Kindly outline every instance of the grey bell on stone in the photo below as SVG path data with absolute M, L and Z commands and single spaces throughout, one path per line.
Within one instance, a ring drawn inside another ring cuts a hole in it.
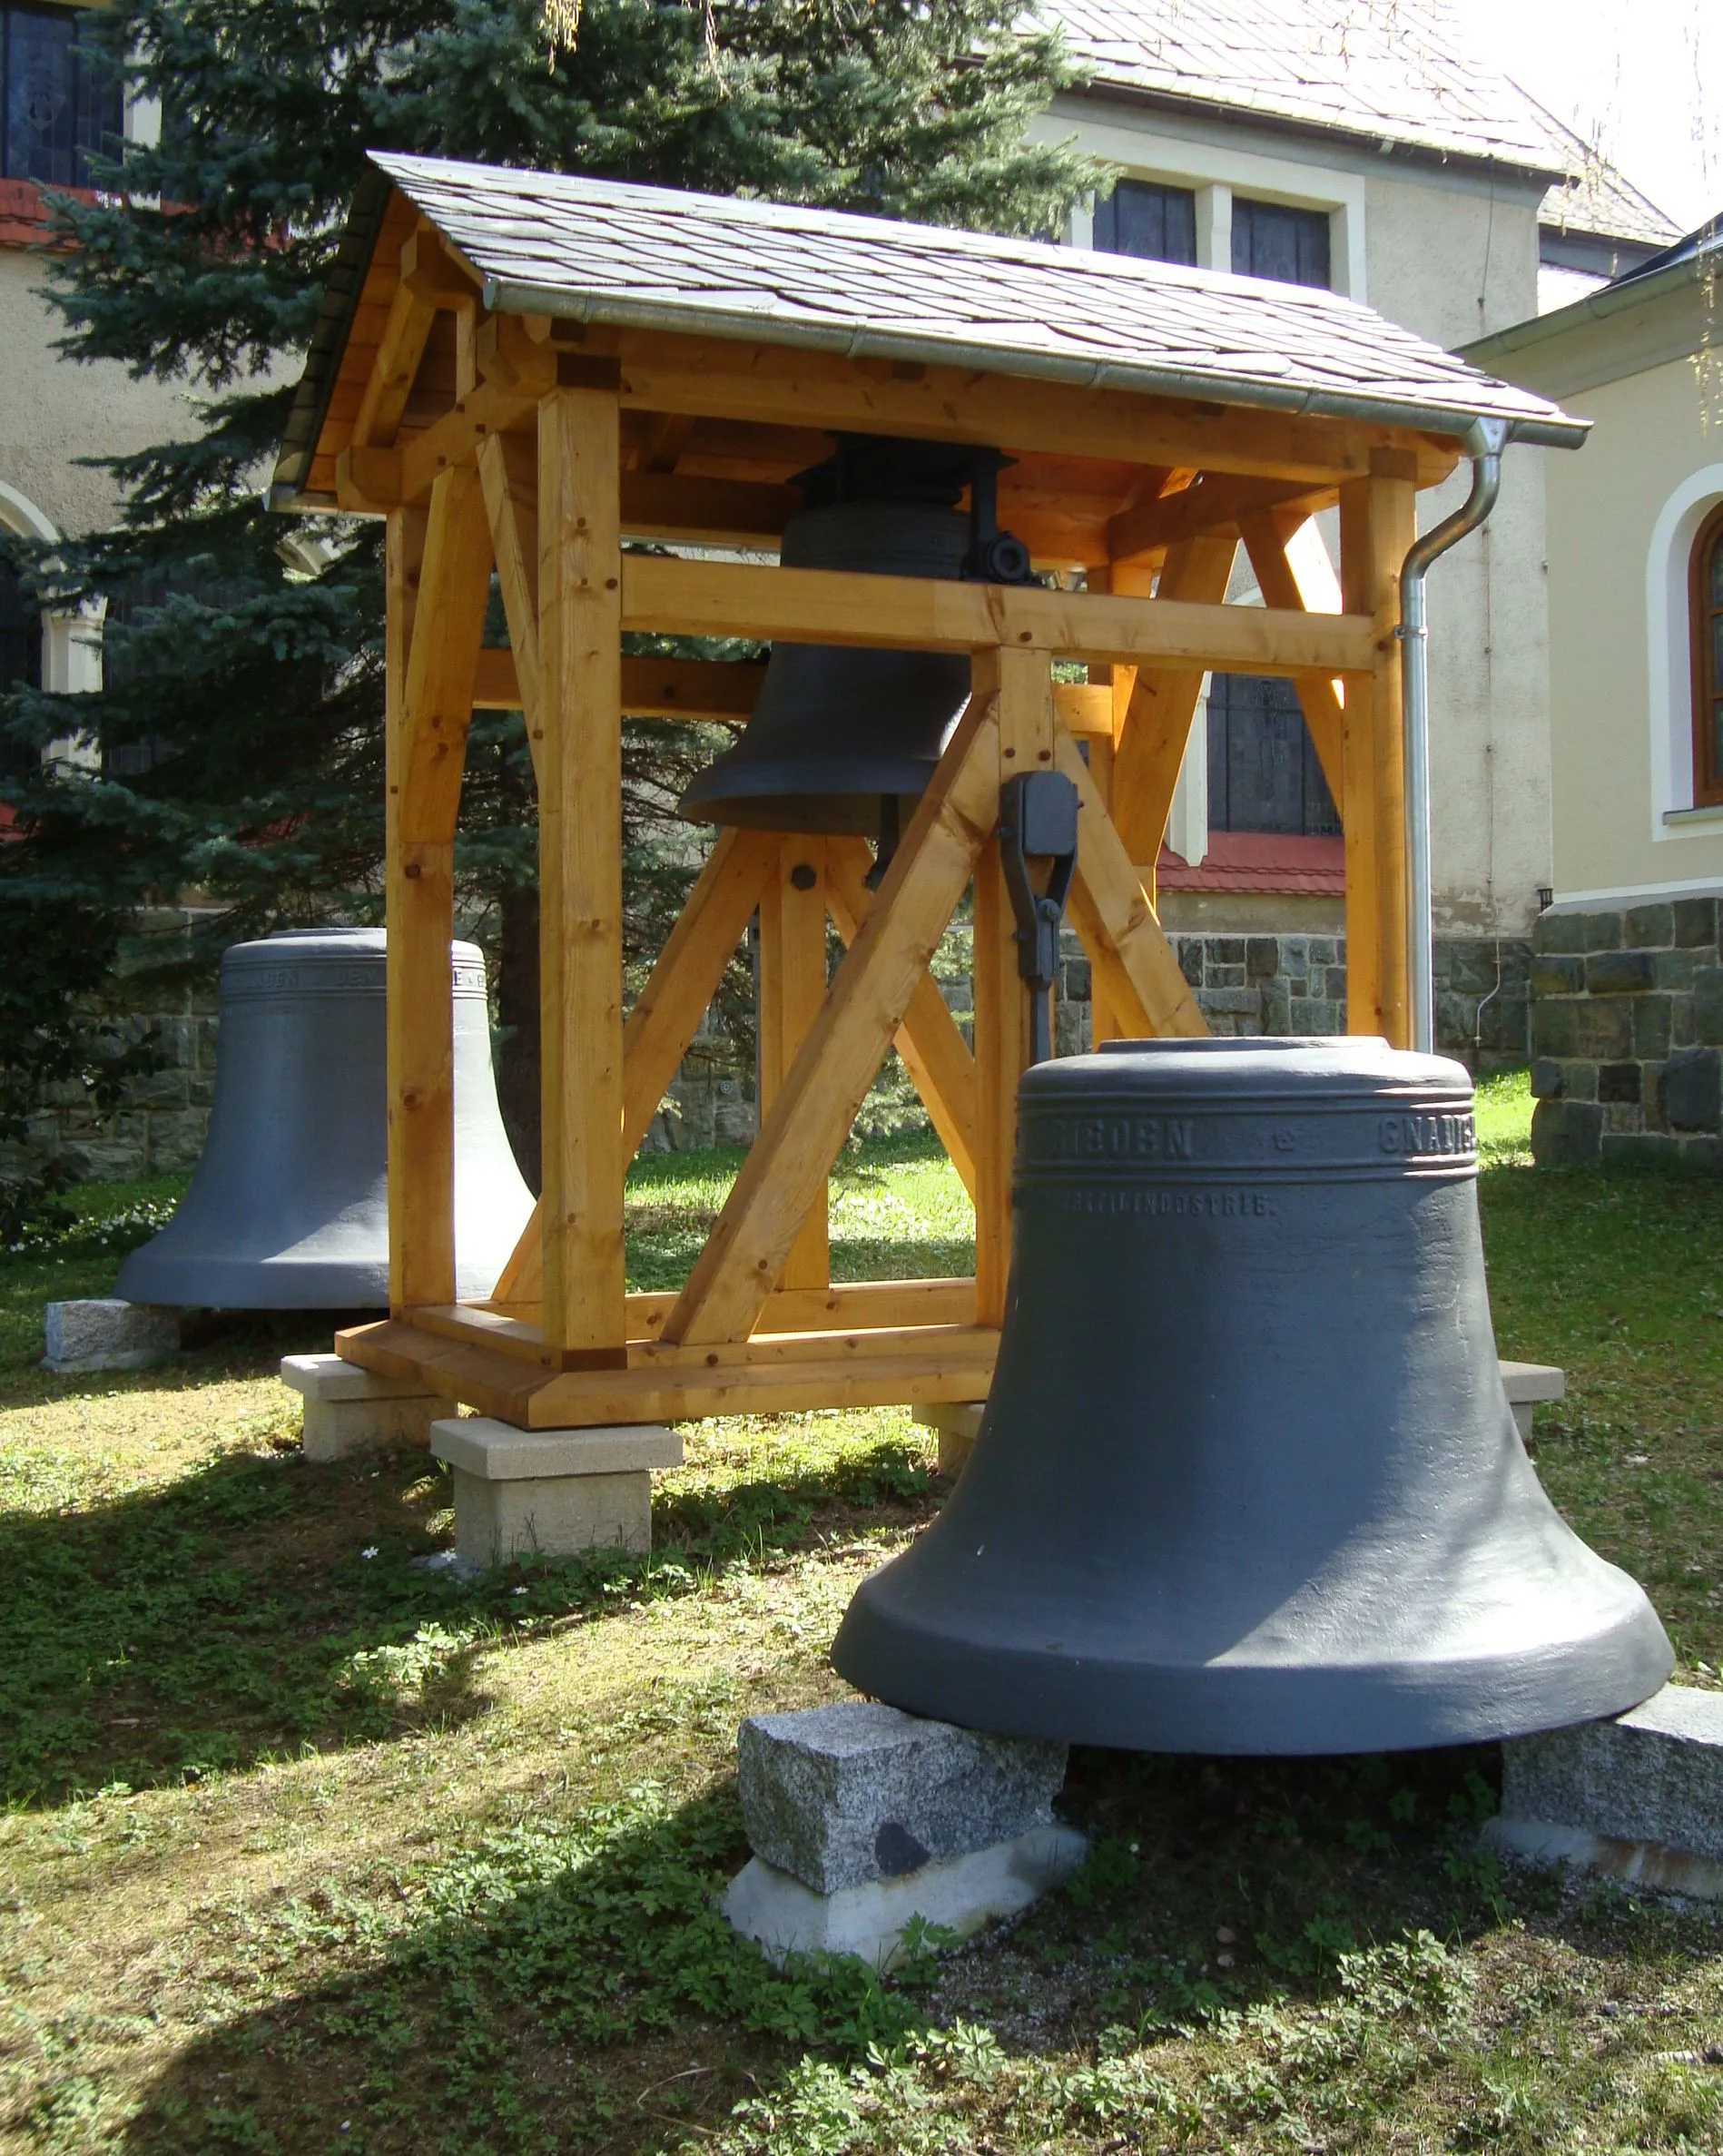
M 239 1309 L 387 1308 L 389 1268 L 384 931 L 375 929 L 289 932 L 230 948 L 222 963 L 215 1092 L 206 1147 L 191 1186 L 167 1227 L 124 1262 L 115 1294 L 140 1304 Z M 477 946 L 452 944 L 457 1285 L 462 1298 L 489 1294 L 533 1208 L 502 1126 L 492 1071 L 484 965 Z
M 1478 1216 L 1471 1079 L 1458 1063 L 1393 1051 L 1379 1040 L 1131 1041 L 1031 1068 L 1022 1080 L 1012 1268 L 997 1373 L 973 1452 L 946 1507 L 908 1551 L 862 1584 L 842 1621 L 832 1659 L 849 1683 L 901 1709 L 988 1731 L 1133 1749 L 1226 1754 L 1343 1754 L 1507 1738 L 1619 1714 L 1657 1691 L 1673 1666 L 1669 1640 L 1639 1586 L 1579 1541 L 1543 1494 L 1505 1401 L 1491 1322 Z

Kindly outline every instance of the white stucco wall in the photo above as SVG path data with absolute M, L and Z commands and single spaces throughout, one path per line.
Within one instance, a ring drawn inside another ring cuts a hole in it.
M 118 497 L 108 475 L 76 464 L 78 457 L 129 453 L 190 431 L 193 421 L 183 390 L 151 381 L 134 383 L 118 363 L 75 364 L 53 349 L 62 320 L 38 294 L 45 278 L 42 256 L 27 249 L 0 247 L 0 484 L 34 504 L 57 532 L 73 537 L 109 522 Z M 25 529 L 24 519 L 0 503 L 0 517 Z
M 1198 188 L 1199 247 L 1210 229 L 1216 188 L 1328 211 L 1334 285 L 1449 349 L 1537 312 L 1539 191 L 1337 143 L 1294 141 L 1244 123 L 1202 122 L 1095 98 L 1060 99 L 1034 130 L 1046 140 L 1071 140 L 1137 177 Z M 1462 935 L 1524 934 L 1536 913 L 1539 890 L 1551 881 L 1547 605 L 1543 552 L 1545 461 L 1560 453 L 1521 449 L 1510 452 L 1501 502 L 1486 532 L 1470 538 L 1433 569 L 1430 586 L 1433 857 L 1438 930 Z M 1421 498 L 1420 525 L 1425 529 L 1464 497 L 1470 470 L 1463 467 L 1447 486 Z M 1080 245 L 1089 239 L 1086 220 L 1070 236 Z
M 1681 358 L 1573 395 L 1570 406 L 1596 421 L 1585 453 L 1551 469 L 1549 485 L 1556 890 L 1559 901 L 1649 898 L 1673 891 L 1723 890 L 1723 809 L 1669 822 L 1691 806 L 1691 690 L 1687 628 L 1689 562 L 1698 524 L 1723 497 L 1723 415 L 1708 414 L 1703 386 L 1691 362 Z

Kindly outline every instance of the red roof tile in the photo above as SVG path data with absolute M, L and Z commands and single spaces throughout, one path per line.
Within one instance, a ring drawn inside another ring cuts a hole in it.
M 1193 868 L 1163 845 L 1157 868 L 1157 890 L 1185 892 L 1255 892 L 1342 896 L 1345 889 L 1344 842 L 1341 837 L 1212 832 L 1204 862 Z

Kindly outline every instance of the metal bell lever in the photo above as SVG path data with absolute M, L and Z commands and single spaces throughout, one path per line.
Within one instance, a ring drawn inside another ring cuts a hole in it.
M 1015 775 L 1001 787 L 1001 815 L 999 829 L 1001 862 L 1017 924 L 1019 973 L 1031 989 L 1031 1063 L 1047 1062 L 1052 1054 L 1048 1000 L 1058 976 L 1059 932 L 1077 860 L 1078 797 L 1073 782 L 1055 772 L 1039 771 Z M 1031 861 L 1049 861 L 1051 866 L 1046 891 L 1037 890 L 1030 870 Z

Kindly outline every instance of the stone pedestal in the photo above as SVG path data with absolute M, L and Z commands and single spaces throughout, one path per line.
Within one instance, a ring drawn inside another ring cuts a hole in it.
M 44 1354 L 42 1366 L 57 1375 L 140 1369 L 165 1362 L 180 1350 L 180 1326 L 176 1310 L 112 1298 L 54 1302 L 44 1307 Z
M 916 1916 L 961 1937 L 1024 1907 L 1084 1861 L 1086 1837 L 1052 1819 L 1051 1804 L 1065 1778 L 1065 1746 L 986 1735 L 871 1703 L 853 1702 L 796 1713 L 749 1718 L 739 1733 L 739 1792 L 753 1858 L 733 1883 L 724 1904 L 730 1922 L 777 1960 L 796 1953 L 847 1953 L 884 1969 L 899 1955 L 905 1929 Z
M 1529 1442 L 1532 1434 L 1535 1404 L 1565 1398 L 1565 1373 L 1558 1367 L 1503 1360 L 1500 1363 L 1503 1384 L 1521 1441 Z
M 528 1554 L 567 1556 L 605 1547 L 644 1555 L 651 1544 L 651 1469 L 680 1465 L 684 1451 L 680 1433 L 659 1424 L 573 1430 L 527 1431 L 487 1418 L 450 1418 L 431 1424 L 431 1450 L 452 1468 L 457 1553 L 463 1563 L 487 1568 Z
M 393 1379 L 371 1373 L 330 1353 L 288 1356 L 280 1364 L 281 1382 L 303 1397 L 302 1449 L 306 1460 L 322 1464 L 357 1452 L 428 1443 L 432 1420 L 449 1406 L 445 1396 L 424 1392 L 422 1380 Z
M 916 1409 L 913 1418 L 919 1426 L 932 1430 L 938 1436 L 938 1466 L 940 1474 L 954 1480 L 967 1462 L 980 1428 L 986 1402 L 938 1403 Z
M 1708 1898 L 1723 1898 L 1723 1694 L 1669 1685 L 1640 1707 L 1621 1717 L 1503 1744 L 1502 1812 L 1483 1830 L 1489 1845 L 1537 1864 L 1569 1863 L 1635 1883 Z

